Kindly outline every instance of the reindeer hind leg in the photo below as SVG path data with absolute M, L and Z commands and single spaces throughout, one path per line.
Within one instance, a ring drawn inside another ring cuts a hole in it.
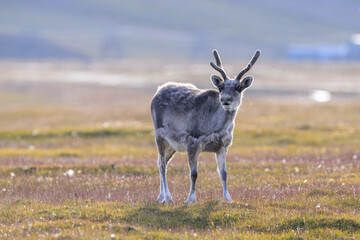
M 171 202 L 172 198 L 168 188 L 166 173 L 167 167 L 168 162 L 170 161 L 175 152 L 175 150 L 169 145 L 165 139 L 159 136 L 156 139 L 156 141 L 158 148 L 159 155 L 157 164 L 159 169 L 160 179 L 160 193 L 157 198 L 157 202 L 162 203 Z

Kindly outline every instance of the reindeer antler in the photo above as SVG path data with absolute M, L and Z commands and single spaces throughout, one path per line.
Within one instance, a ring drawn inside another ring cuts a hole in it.
M 214 62 L 210 62 L 210 65 L 221 74 L 225 82 L 228 78 L 225 72 L 225 71 L 222 66 L 221 60 L 217 50 L 213 50 L 213 54 L 216 61 L 216 65 L 215 66 Z
M 259 57 L 261 52 L 259 51 L 261 50 L 257 50 L 251 60 L 246 67 L 242 70 L 241 71 L 238 75 L 235 80 L 240 81 L 244 74 L 249 71 L 254 64 L 255 64 Z

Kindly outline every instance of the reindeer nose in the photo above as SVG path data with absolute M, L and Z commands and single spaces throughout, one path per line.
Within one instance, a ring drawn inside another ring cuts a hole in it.
M 224 104 L 229 104 L 231 101 L 231 96 L 227 95 L 222 95 L 221 98 L 221 103 Z

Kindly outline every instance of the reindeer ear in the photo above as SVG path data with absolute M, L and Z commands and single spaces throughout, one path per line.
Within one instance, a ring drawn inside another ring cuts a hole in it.
M 220 77 L 216 75 L 212 75 L 211 78 L 212 82 L 215 86 L 219 88 L 222 85 L 223 81 Z
M 251 86 L 253 81 L 253 77 L 252 76 L 248 76 L 246 77 L 242 80 L 240 84 L 244 89 L 249 87 Z

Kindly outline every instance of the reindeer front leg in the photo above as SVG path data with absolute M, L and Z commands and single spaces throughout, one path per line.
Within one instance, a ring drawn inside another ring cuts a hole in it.
M 227 149 L 226 148 L 222 148 L 219 152 L 216 153 L 216 160 L 218 165 L 218 169 L 223 188 L 223 198 L 224 200 L 229 202 L 233 202 L 230 195 L 228 191 L 227 182 L 226 160 Z
M 200 153 L 199 149 L 196 147 L 191 147 L 193 148 L 188 148 L 188 156 L 189 160 L 190 176 L 191 182 L 190 186 L 190 190 L 189 195 L 185 203 L 190 204 L 195 202 L 196 200 L 195 190 L 195 186 L 197 178 L 198 172 L 197 170 L 198 166 L 198 157 Z

